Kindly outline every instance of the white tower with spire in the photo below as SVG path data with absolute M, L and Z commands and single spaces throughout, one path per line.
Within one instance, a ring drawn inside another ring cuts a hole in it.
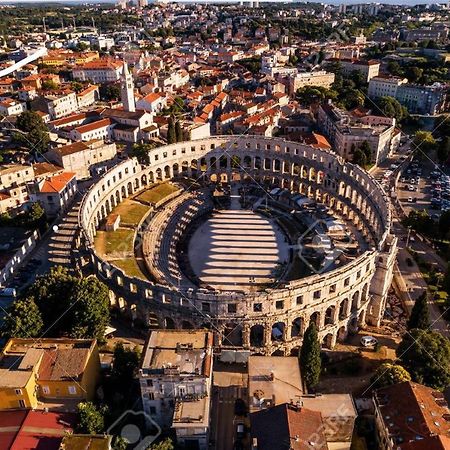
M 124 62 L 122 78 L 121 91 L 121 98 L 123 105 L 124 111 L 135 112 L 134 84 L 132 74 L 129 72 L 127 63 Z

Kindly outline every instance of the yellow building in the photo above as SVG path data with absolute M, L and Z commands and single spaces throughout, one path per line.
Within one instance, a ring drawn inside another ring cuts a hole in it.
M 9 340 L 0 356 L 0 410 L 23 408 L 37 408 L 46 401 L 64 403 L 64 400 L 91 400 L 94 396 L 100 372 L 100 362 L 96 340 L 72 339 L 41 339 L 37 341 L 33 339 L 14 339 Z

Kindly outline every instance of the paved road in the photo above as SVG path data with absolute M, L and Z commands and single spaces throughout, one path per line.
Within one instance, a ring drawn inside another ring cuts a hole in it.
M 213 447 L 217 450 L 233 450 L 234 446 L 236 427 L 238 422 L 246 422 L 246 419 L 234 417 L 234 404 L 236 399 L 240 398 L 247 402 L 247 379 L 246 375 L 237 368 L 238 371 L 233 371 L 233 369 L 228 367 L 223 367 L 219 364 L 215 364 L 216 368 L 213 375 L 214 383 L 213 390 L 211 428 L 211 436 L 214 443 Z
M 396 279 L 404 296 L 406 306 L 410 310 L 418 296 L 428 287 L 419 268 L 405 247 L 408 231 L 402 224 L 393 207 L 393 232 L 398 238 L 399 251 L 397 261 L 398 270 Z M 426 200 L 429 195 L 429 185 L 426 174 L 429 172 L 429 168 L 422 174 L 419 190 L 414 192 L 406 191 L 403 183 L 398 183 L 397 195 L 402 204 L 407 206 L 407 211 L 412 207 L 422 209 L 426 209 Z M 413 239 L 409 240 L 408 247 L 414 250 L 421 258 L 434 266 L 437 271 L 445 271 L 447 267 L 446 263 L 427 242 L 423 242 L 412 234 Z M 387 180 L 384 175 L 392 163 L 400 163 L 401 154 L 408 150 L 408 143 L 402 147 L 402 151 L 398 153 L 378 167 L 371 171 L 372 176 L 381 181 L 384 180 L 384 188 L 388 193 L 394 186 L 394 180 L 399 170 L 403 170 L 408 163 L 408 160 L 402 162 L 399 168 Z M 450 333 L 447 321 L 443 319 L 441 311 L 432 300 L 428 302 L 430 317 L 434 329 L 449 337 Z M 417 203 L 402 203 L 410 196 L 417 197 Z

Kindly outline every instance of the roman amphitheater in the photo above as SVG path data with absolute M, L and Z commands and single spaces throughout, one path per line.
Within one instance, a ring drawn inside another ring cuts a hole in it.
M 396 239 L 390 234 L 391 220 L 388 200 L 377 182 L 359 167 L 346 162 L 333 153 L 310 146 L 275 138 L 224 136 L 163 146 L 149 151 L 150 163 L 144 166 L 134 159 L 125 160 L 107 172 L 84 196 L 79 215 L 80 234 L 78 244 L 86 266 L 94 270 L 110 289 L 111 304 L 136 323 L 150 327 L 181 328 L 209 328 L 216 331 L 216 346 L 222 348 L 242 348 L 258 354 L 295 354 L 299 349 L 304 331 L 311 320 L 316 323 L 323 346 L 329 348 L 365 324 L 378 325 L 382 319 L 396 255 Z

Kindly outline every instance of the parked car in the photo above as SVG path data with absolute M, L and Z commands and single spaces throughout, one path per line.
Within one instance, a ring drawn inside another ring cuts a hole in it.
M 368 347 L 375 346 L 378 342 L 378 341 L 375 337 L 371 336 L 363 336 L 361 339 L 361 343 L 364 347 Z

